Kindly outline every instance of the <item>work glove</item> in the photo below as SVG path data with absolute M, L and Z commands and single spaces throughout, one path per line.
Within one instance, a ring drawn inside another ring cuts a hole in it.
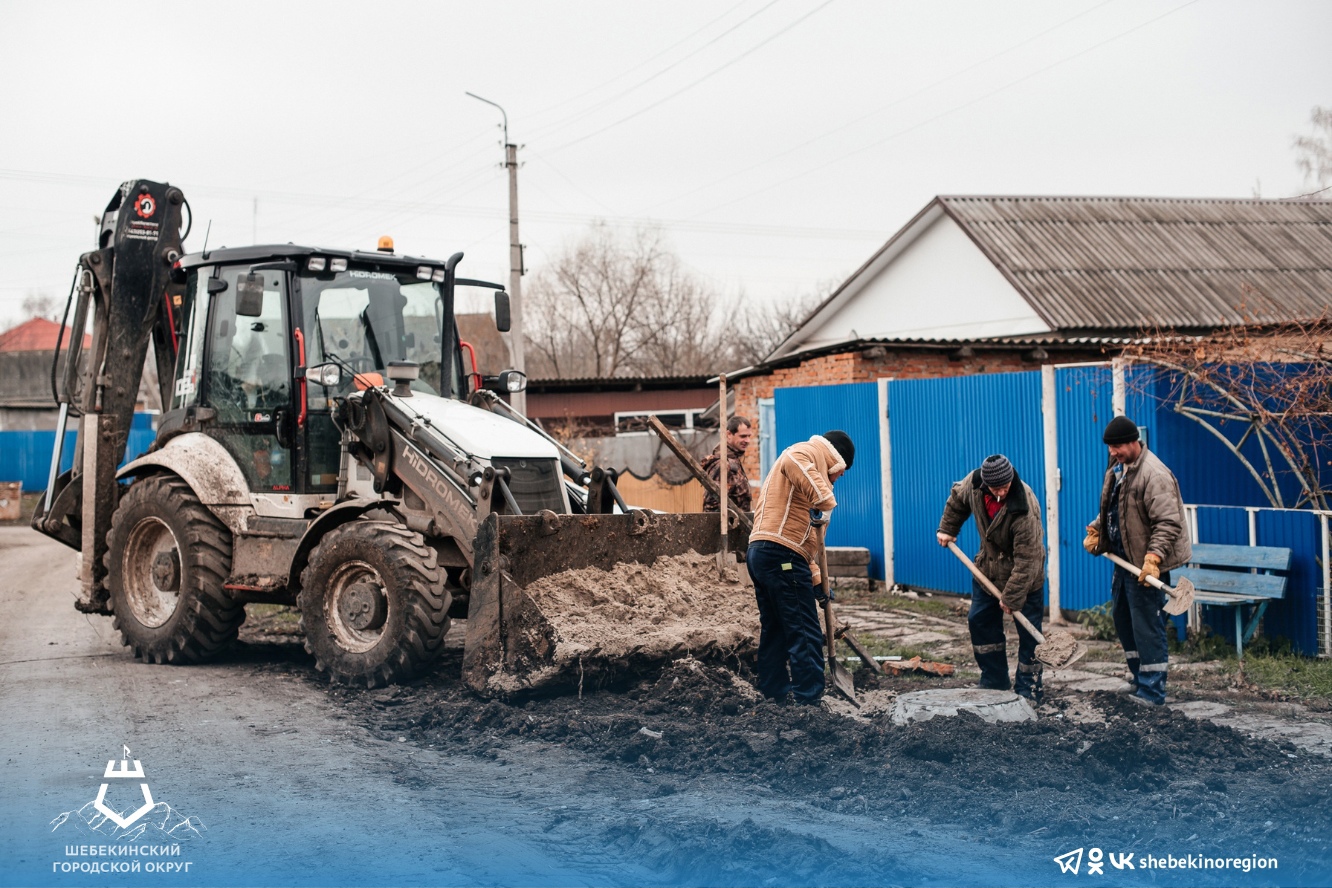
M 1137 580 L 1140 585 L 1148 585 L 1148 577 L 1159 580 L 1160 576 L 1160 556 L 1153 553 L 1149 553 L 1144 556 L 1143 566 Z
M 1099 529 L 1094 525 L 1088 525 L 1086 529 L 1086 535 L 1083 542 L 1083 548 L 1090 554 L 1096 555 L 1099 547 Z

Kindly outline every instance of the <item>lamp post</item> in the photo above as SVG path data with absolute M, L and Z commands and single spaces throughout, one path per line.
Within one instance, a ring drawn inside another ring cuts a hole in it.
M 505 165 L 508 171 L 509 195 L 510 270 L 509 289 L 511 308 L 510 352 L 514 368 L 525 373 L 521 277 L 523 273 L 522 247 L 519 238 L 516 145 L 509 141 L 507 122 L 507 114 L 499 104 L 470 92 L 465 93 L 469 96 L 499 109 L 503 118 Z M 526 392 L 518 392 L 511 395 L 511 404 L 519 413 L 526 415 Z

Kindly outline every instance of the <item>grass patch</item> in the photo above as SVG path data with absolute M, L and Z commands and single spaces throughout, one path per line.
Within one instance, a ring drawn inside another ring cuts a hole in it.
M 903 610 L 930 616 L 945 618 L 953 616 L 950 602 L 961 599 L 919 598 L 910 598 L 881 589 L 873 593 L 862 587 L 840 588 L 835 590 L 835 600 L 839 602 L 874 608 L 880 610 Z
M 257 630 L 270 634 L 300 634 L 300 611 L 293 606 L 277 604 L 257 603 L 246 604 L 247 624 L 252 630 Z
M 914 646 L 902 646 L 896 645 L 890 640 L 871 635 L 857 635 L 857 639 L 864 648 L 873 656 L 899 656 L 906 661 L 916 656 L 926 660 L 938 659 L 930 654 L 926 649 Z M 843 640 L 837 647 L 839 657 L 856 656 L 849 646 Z M 851 668 L 860 668 L 858 664 L 852 663 Z
M 1332 660 L 1310 658 L 1291 653 L 1259 653 L 1255 655 L 1246 650 L 1243 670 L 1246 678 L 1262 688 L 1297 697 L 1332 699 Z

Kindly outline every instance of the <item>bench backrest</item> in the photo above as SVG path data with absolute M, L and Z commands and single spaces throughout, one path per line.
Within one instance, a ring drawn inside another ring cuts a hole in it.
M 1288 570 L 1293 555 L 1290 548 L 1211 544 L 1194 544 L 1190 565 L 1172 572 L 1176 576 L 1188 578 L 1199 592 L 1220 592 L 1246 596 L 1279 599 L 1284 597 L 1288 578 L 1270 573 L 1249 573 L 1253 569 L 1265 571 Z

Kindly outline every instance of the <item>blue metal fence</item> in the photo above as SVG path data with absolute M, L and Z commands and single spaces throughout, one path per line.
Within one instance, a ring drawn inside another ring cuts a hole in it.
M 776 453 L 791 445 L 832 429 L 841 429 L 850 436 L 856 447 L 854 466 L 836 483 L 835 494 L 838 504 L 828 530 L 828 544 L 834 546 L 855 546 L 869 549 L 871 556 L 870 575 L 884 579 L 883 509 L 877 385 L 871 382 L 817 387 L 781 388 L 774 391 L 774 412 L 779 419 L 776 424 Z
M 893 469 L 892 492 L 895 580 L 901 584 L 969 594 L 972 580 L 966 568 L 936 542 L 935 534 L 951 485 L 971 473 L 989 454 L 1004 453 L 1043 504 L 1046 496 L 1040 372 L 1035 371 L 934 379 L 893 380 L 889 384 L 889 430 Z M 966 523 L 957 544 L 969 554 L 977 551 L 980 543 L 973 520 Z
M 50 464 L 55 442 L 55 430 L 0 431 L 0 481 L 20 481 L 25 492 L 45 490 L 49 477 Z M 156 436 L 156 414 L 139 413 L 134 416 L 128 440 L 127 453 L 131 459 L 147 450 Z M 68 470 L 72 464 L 77 433 L 71 429 L 66 434 L 62 455 L 61 471 Z
M 1044 506 L 1052 494 L 1059 497 L 1060 604 L 1069 610 L 1093 607 L 1108 601 L 1112 566 L 1107 560 L 1089 556 L 1080 548 L 1086 523 L 1095 517 L 1108 456 L 1100 435 L 1113 413 L 1113 377 L 1108 364 L 1056 368 L 1054 401 L 1058 491 L 1047 491 L 1040 371 L 936 379 L 894 380 L 887 383 L 894 580 L 903 585 L 963 593 L 971 591 L 970 576 L 933 538 L 950 485 L 974 470 L 989 453 L 1006 453 Z M 1285 546 L 1295 553 L 1286 600 L 1270 605 L 1264 622 L 1266 634 L 1288 638 L 1296 649 L 1307 654 L 1319 653 L 1317 606 L 1323 582 L 1321 517 L 1309 511 L 1270 509 L 1240 463 L 1208 431 L 1174 413 L 1160 398 L 1170 381 L 1130 368 L 1125 384 L 1126 412 L 1143 430 L 1146 442 L 1178 476 L 1185 503 L 1204 503 L 1195 509 L 1199 542 Z M 858 446 L 856 468 L 838 486 L 839 511 L 830 531 L 830 543 L 870 548 L 874 575 L 884 577 L 883 512 L 876 382 L 847 385 L 775 390 L 771 423 L 778 449 L 835 426 L 849 431 Z M 973 522 L 968 522 L 958 540 L 963 549 L 973 553 L 979 545 Z M 1250 534 L 1250 511 L 1254 512 L 1254 538 Z

